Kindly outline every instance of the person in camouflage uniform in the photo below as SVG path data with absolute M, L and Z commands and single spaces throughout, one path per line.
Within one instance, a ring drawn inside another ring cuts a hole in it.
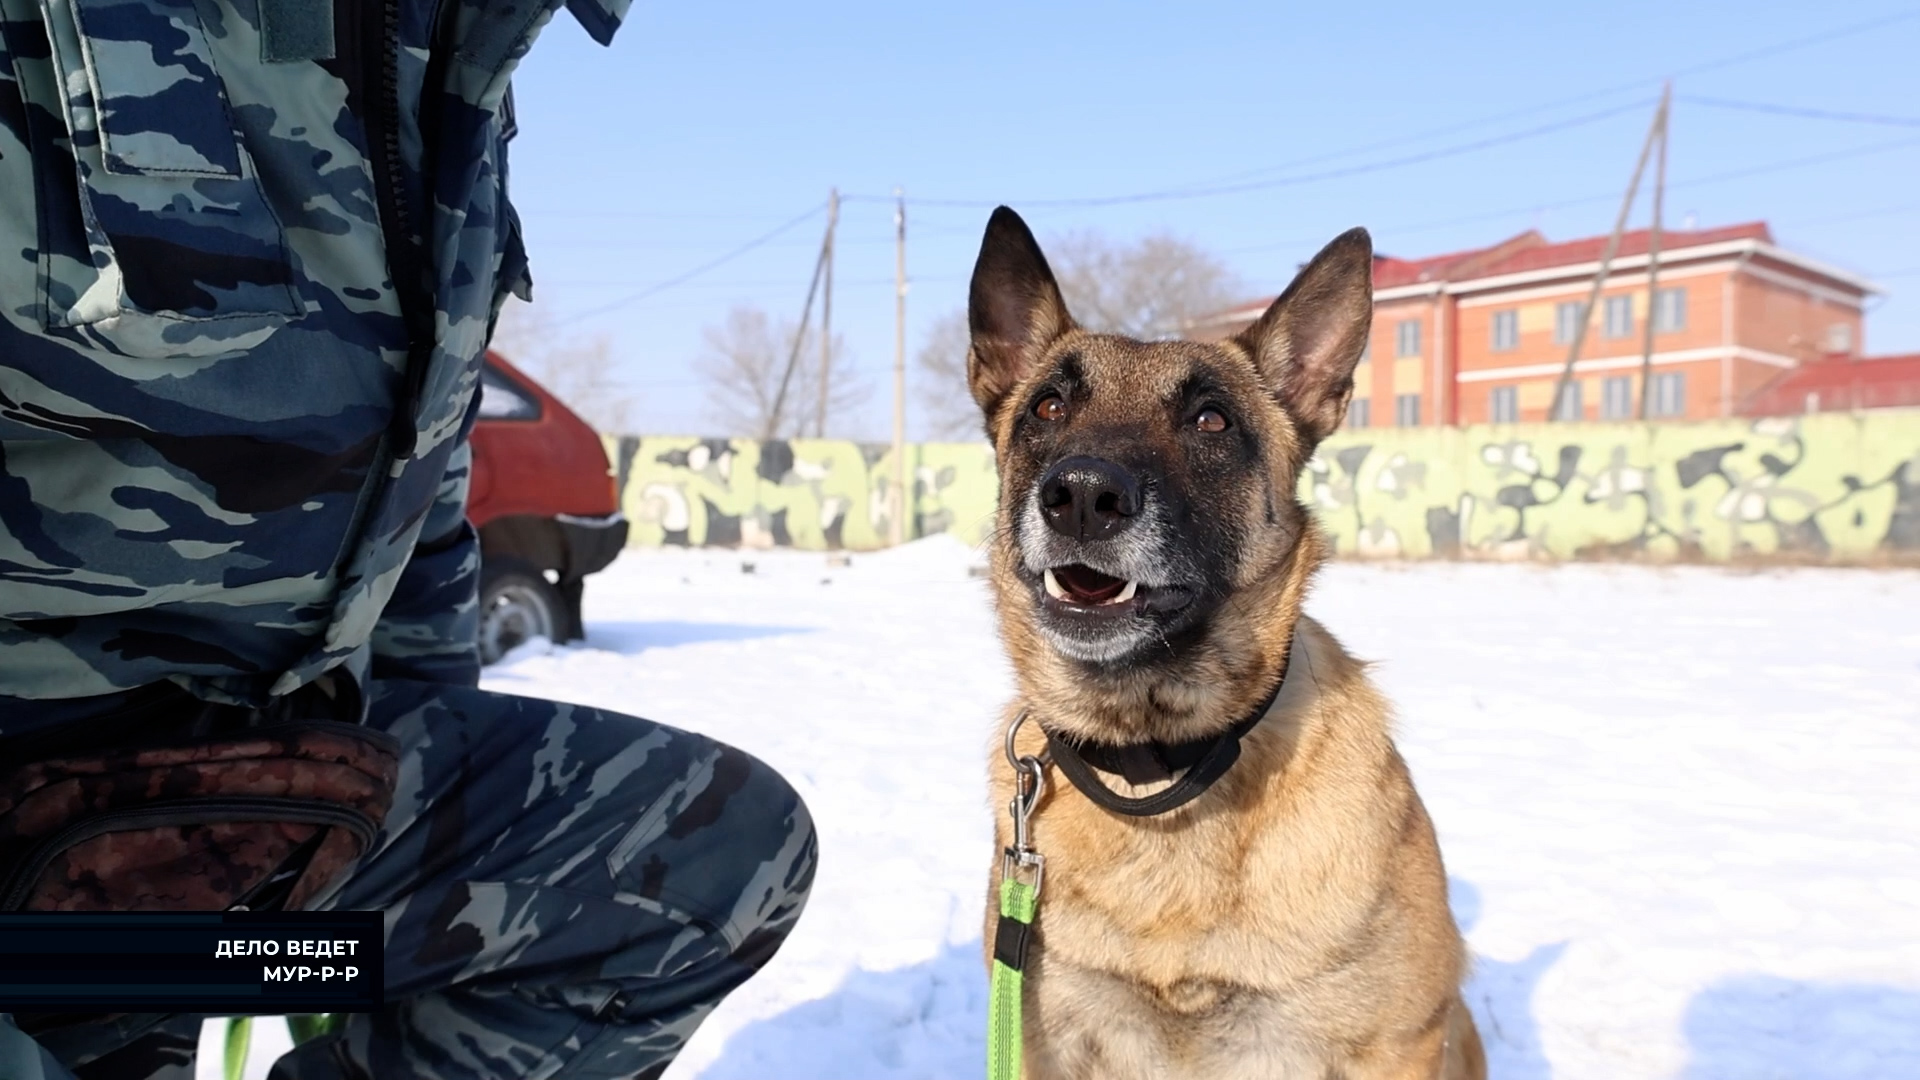
M 504 297 L 531 288 L 517 222 L 506 196 L 511 72 L 561 0 L 0 0 L 0 736 L 159 728 L 183 695 L 271 715 L 323 708 L 395 734 L 404 749 L 395 804 L 369 854 L 311 907 L 386 911 L 388 1006 L 282 1058 L 275 1080 L 657 1077 L 702 1018 L 774 953 L 803 909 L 817 852 L 810 817 L 792 787 L 750 755 L 695 735 L 615 713 L 480 692 L 475 644 L 478 541 L 464 514 L 479 361 Z M 8 1080 L 191 1080 L 199 1017 L 0 1018 L 0 1074 Z M 574 17 L 605 45 L 628 0 L 565 0 Z

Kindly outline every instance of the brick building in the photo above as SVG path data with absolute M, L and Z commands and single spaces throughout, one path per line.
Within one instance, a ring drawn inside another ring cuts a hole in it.
M 1599 236 L 1555 244 L 1531 230 L 1486 248 L 1413 260 L 1376 256 L 1375 305 L 1370 345 L 1357 374 L 1349 426 L 1405 426 L 1544 421 L 1608 238 Z M 1862 348 L 1862 304 L 1876 289 L 1865 280 L 1778 247 L 1764 222 L 1695 231 L 1662 231 L 1649 416 L 1700 419 L 1737 415 L 1742 404 L 1802 364 L 1857 358 Z M 1566 419 L 1611 420 L 1636 417 L 1648 297 L 1648 232 L 1625 233 L 1586 338 L 1565 407 Z M 1193 329 L 1202 336 L 1220 338 L 1246 327 L 1272 302 L 1270 297 L 1225 311 Z
M 1741 404 L 1739 414 L 1750 416 L 1771 416 L 1884 408 L 1920 408 L 1920 353 L 1877 357 L 1835 358 L 1807 364 L 1785 373 Z

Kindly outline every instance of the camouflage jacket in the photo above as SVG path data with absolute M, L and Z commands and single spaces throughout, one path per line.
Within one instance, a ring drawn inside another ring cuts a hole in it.
M 332 671 L 475 682 L 477 542 L 463 512 L 477 364 L 504 295 L 530 285 L 505 182 L 511 71 L 563 0 L 0 0 L 0 578 L 0 696 L 34 699 L 88 698 L 171 678 L 209 699 L 259 704 Z M 564 0 L 600 43 L 609 42 L 629 0 Z

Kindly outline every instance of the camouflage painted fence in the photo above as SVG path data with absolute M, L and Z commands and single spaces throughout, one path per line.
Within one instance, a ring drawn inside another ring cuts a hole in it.
M 1539 559 L 1630 558 L 1710 560 L 1775 557 L 1845 562 L 1920 561 L 1920 409 L 1703 423 L 1523 425 L 1342 431 L 1321 448 L 1303 478 L 1301 494 L 1347 556 Z M 609 437 L 635 545 L 873 549 L 886 543 L 891 448 L 827 440 L 757 441 L 671 437 Z M 996 486 L 990 450 L 984 444 L 909 445 L 909 537 L 946 533 L 979 544 L 991 529 Z
M 644 546 L 785 547 L 820 550 L 883 548 L 890 534 L 889 507 L 894 470 L 891 446 L 832 440 L 758 440 L 655 436 L 605 437 L 617 473 L 624 511 L 632 523 L 629 544 Z M 983 540 L 991 526 L 997 496 L 993 457 L 987 444 L 909 444 L 908 537 L 915 538 L 949 532 L 973 544 Z

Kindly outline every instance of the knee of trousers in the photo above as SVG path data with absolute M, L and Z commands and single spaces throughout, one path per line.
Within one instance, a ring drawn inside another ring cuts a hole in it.
M 758 968 L 790 933 L 804 906 L 814 880 L 817 845 L 815 823 L 804 800 L 787 779 L 753 755 L 699 735 L 683 733 L 675 782 L 652 787 L 648 799 L 627 805 L 633 824 L 610 847 L 605 861 L 616 892 L 657 903 L 691 921 L 712 948 L 731 959 Z
M 753 835 L 767 837 L 769 842 L 741 845 L 743 855 L 750 851 L 762 861 L 754 874 L 750 909 L 735 916 L 733 929 L 738 943 L 733 951 L 734 959 L 756 969 L 768 959 L 792 931 L 807 902 L 815 876 L 818 846 L 815 822 L 802 796 L 779 772 L 753 756 L 744 754 L 750 769 L 742 794 L 751 794 L 750 804 L 759 809 L 757 820 L 741 822 L 742 841 Z

